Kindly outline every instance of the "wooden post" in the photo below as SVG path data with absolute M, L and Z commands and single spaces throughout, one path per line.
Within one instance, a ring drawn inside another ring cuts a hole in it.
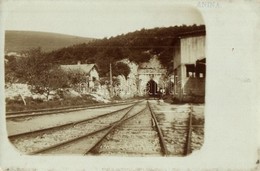
M 111 96 L 112 98 L 114 94 L 113 91 L 113 86 L 112 73 L 112 65 L 110 62 L 110 90 Z
M 185 155 L 187 155 L 191 153 L 191 144 L 192 130 L 192 110 L 189 114 L 189 122 L 187 135 L 186 142 L 186 148 Z
M 21 97 L 25 106 L 26 106 L 26 102 L 24 98 L 21 94 L 20 92 L 19 94 Z
M 112 66 L 110 62 L 110 85 L 112 86 L 113 81 L 112 80 Z

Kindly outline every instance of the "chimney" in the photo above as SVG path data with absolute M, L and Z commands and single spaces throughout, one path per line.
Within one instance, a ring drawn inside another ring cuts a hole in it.
M 82 62 L 78 61 L 77 64 L 80 65 L 81 63 Z

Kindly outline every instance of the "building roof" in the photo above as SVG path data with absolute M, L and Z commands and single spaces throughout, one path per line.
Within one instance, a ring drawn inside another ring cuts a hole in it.
M 76 71 L 85 73 L 89 73 L 93 68 L 93 67 L 97 67 L 96 66 L 95 64 L 76 64 L 74 65 L 60 65 L 61 69 L 65 71 L 74 72 Z
M 197 30 L 186 32 L 181 33 L 177 35 L 179 38 L 189 37 L 198 36 L 202 36 L 206 35 L 206 30 L 204 29 L 200 29 L 202 30 Z
M 177 34 L 176 35 L 172 40 L 173 42 L 173 46 L 176 47 L 180 47 L 180 42 L 182 38 L 192 37 L 201 36 L 206 36 L 206 31 L 205 29 L 201 29 L 199 30 L 195 30 L 187 32 L 184 32 Z

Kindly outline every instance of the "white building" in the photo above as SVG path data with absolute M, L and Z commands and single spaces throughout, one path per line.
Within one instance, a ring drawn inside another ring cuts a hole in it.
M 82 83 L 84 83 L 87 85 L 85 86 L 89 91 L 89 89 L 93 89 L 95 87 L 95 83 L 99 81 L 99 75 L 98 70 L 95 64 L 81 64 L 79 61 L 78 64 L 72 65 L 60 65 L 60 66 L 63 71 L 70 72 L 78 72 L 84 74 L 86 76 L 86 80 Z M 86 89 L 82 90 L 85 91 L 85 90 Z
M 205 52 L 206 46 L 206 34 L 205 30 L 201 30 L 182 34 L 180 34 L 174 46 L 174 55 L 173 60 L 175 80 L 174 79 L 175 87 L 174 85 L 175 93 L 175 97 L 181 101 L 189 101 L 195 97 L 201 97 L 200 101 L 204 101 L 205 91 L 205 87 L 206 65 L 206 56 Z
M 88 80 L 94 81 L 99 80 L 99 74 L 97 68 L 95 64 L 81 64 L 79 61 L 78 64 L 72 65 L 60 65 L 61 69 L 68 72 L 78 72 L 82 73 L 86 75 L 87 78 L 88 76 Z

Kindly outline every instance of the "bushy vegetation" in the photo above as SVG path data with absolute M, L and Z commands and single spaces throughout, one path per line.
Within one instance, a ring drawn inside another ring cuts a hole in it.
M 28 51 L 24 52 L 23 57 L 16 58 L 14 57 L 9 57 L 8 63 L 5 64 L 5 83 L 22 83 L 26 84 L 31 85 L 32 89 L 31 89 L 34 93 L 46 95 L 47 99 L 51 92 L 61 88 L 71 88 L 83 82 L 86 77 L 82 73 L 72 72 L 66 72 L 61 69 L 58 64 L 54 64 L 47 60 L 47 54 L 42 52 L 40 48 L 35 48 L 37 49 L 32 49 Z
M 106 38 L 99 40 L 95 39 L 88 43 L 78 44 L 50 52 L 42 52 L 40 48 L 33 49 L 23 52 L 22 57 L 6 56 L 7 61 L 5 64 L 5 79 L 6 83 L 25 83 L 32 86 L 35 93 L 43 94 L 47 96 L 47 100 L 51 91 L 61 88 L 72 88 L 80 84 L 85 77 L 79 73 L 66 73 L 59 68 L 60 64 L 76 64 L 79 60 L 83 63 L 93 63 L 97 64 L 100 76 L 101 77 L 105 77 L 109 76 L 109 70 L 110 64 L 112 64 L 113 72 L 113 76 L 121 75 L 128 76 L 130 69 L 127 65 L 119 61 L 126 58 L 138 64 L 149 61 L 152 56 L 156 55 L 163 66 L 167 68 L 168 73 L 172 72 L 173 65 L 172 62 L 173 48 L 175 43 L 178 38 L 178 34 L 198 30 L 205 30 L 205 26 L 196 26 L 198 25 L 188 26 L 183 25 L 181 26 L 177 26 L 164 28 L 144 29 L 125 34 L 119 35 L 115 37 Z M 69 99 L 68 101 L 49 101 L 47 105 L 45 102 L 43 106 L 68 105 L 73 105 L 73 100 Z M 12 105 L 14 109 L 19 108 L 20 102 L 7 101 L 8 109 Z M 35 101 L 27 99 L 29 108 L 33 108 L 33 106 L 37 106 L 40 107 L 41 103 L 39 102 L 35 105 Z M 112 83 L 117 84 L 116 79 Z M 77 100 L 77 98 L 75 101 L 78 106 Z
M 112 69 L 113 67 L 113 75 L 116 76 L 121 75 L 125 76 L 126 79 L 129 73 L 130 73 L 130 69 L 128 65 L 122 62 L 117 62 L 119 63 L 113 64 Z
M 7 112 L 16 111 L 32 110 L 41 109 L 51 108 L 64 107 L 74 106 L 83 105 L 88 105 L 95 104 L 98 102 L 94 100 L 93 100 L 91 96 L 87 95 L 83 95 L 80 97 L 74 97 L 66 98 L 62 100 L 56 99 L 47 101 L 43 101 L 39 99 L 37 100 L 30 98 L 26 98 L 27 105 L 24 105 L 21 99 L 20 100 L 18 99 L 14 100 L 8 99 L 6 101 L 6 110 Z
M 47 53 L 43 53 L 38 49 L 27 51 L 22 55 L 31 57 L 28 62 L 25 66 L 23 60 L 28 60 L 23 57 L 18 61 L 12 56 L 7 57 L 9 66 L 19 66 L 20 68 L 30 66 L 32 69 L 40 67 L 36 72 L 45 70 L 46 72 L 50 72 L 45 67 L 54 67 L 61 64 L 76 64 L 79 60 L 83 63 L 94 63 L 98 65 L 100 76 L 103 77 L 108 76 L 109 72 L 109 63 L 113 64 L 113 69 L 117 62 L 125 58 L 138 64 L 149 61 L 149 60 L 153 55 L 157 55 L 162 65 L 166 67 L 170 74 L 172 71 L 172 59 L 174 43 L 177 39 L 178 35 L 187 32 L 198 30 L 206 30 L 204 25 L 199 26 L 195 25 L 189 26 L 184 25 L 180 26 L 176 26 L 163 28 L 143 29 L 114 37 L 99 39 L 93 39 L 91 42 L 74 45 Z M 21 72 L 15 67 L 10 67 L 6 66 L 6 79 L 11 80 L 24 74 L 22 68 Z M 130 69 L 122 64 L 118 64 L 120 72 L 114 72 L 114 76 L 119 74 L 126 75 Z M 33 70 L 29 70 L 28 74 Z M 29 78 L 31 79 L 29 74 Z
M 99 40 L 94 40 L 86 44 L 86 43 L 76 45 L 56 50 L 48 54 L 49 60 L 55 63 L 66 64 L 77 63 L 77 61 L 80 61 L 88 63 L 95 63 L 98 65 L 101 76 L 106 76 L 109 72 L 109 63 L 115 63 L 120 60 L 126 58 L 138 64 L 149 61 L 149 60 L 153 55 L 157 55 L 162 65 L 164 65 L 168 69 L 168 73 L 172 71 L 172 62 L 173 47 L 177 37 L 181 33 L 205 29 L 204 25 L 199 26 L 195 25 L 189 26 L 184 25 L 178 26 L 164 28 L 144 29 L 125 34 L 120 35 L 115 37 L 106 38 Z

